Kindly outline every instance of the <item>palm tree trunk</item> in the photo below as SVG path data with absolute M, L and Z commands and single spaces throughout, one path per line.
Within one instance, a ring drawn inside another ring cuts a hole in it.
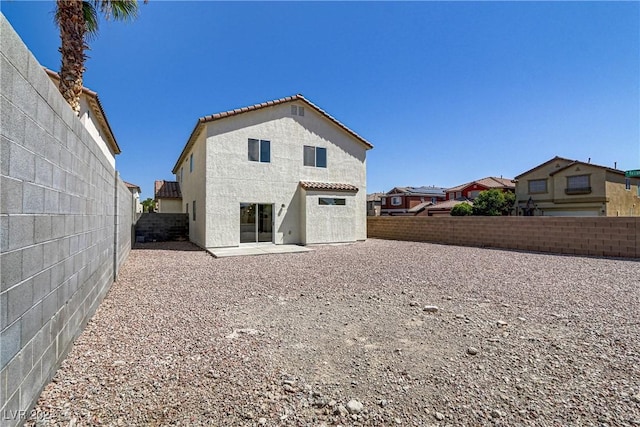
M 87 47 L 85 43 L 85 38 L 86 26 L 83 11 L 83 2 L 80 0 L 57 0 L 57 5 L 59 16 L 59 23 L 61 43 L 60 51 L 61 53 L 61 61 L 59 90 L 74 112 L 78 115 L 80 110 L 80 98 L 82 93 L 84 65 L 86 58 L 85 51 Z

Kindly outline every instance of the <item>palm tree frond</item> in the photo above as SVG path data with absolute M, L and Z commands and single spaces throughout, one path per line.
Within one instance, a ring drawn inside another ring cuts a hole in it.
M 93 39 L 97 36 L 99 28 L 99 24 L 97 11 L 89 1 L 83 1 L 83 15 L 85 20 L 87 33 L 86 35 L 88 39 Z
M 138 6 L 137 0 L 92 0 L 93 5 L 101 11 L 107 20 L 113 19 L 114 20 L 125 21 L 137 18 Z

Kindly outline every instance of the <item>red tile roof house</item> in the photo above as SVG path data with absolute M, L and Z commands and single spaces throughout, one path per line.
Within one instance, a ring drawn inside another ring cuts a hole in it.
M 242 245 L 305 245 L 366 240 L 366 152 L 373 147 L 370 143 L 301 95 L 290 96 L 199 118 L 172 170 L 180 184 L 184 204 L 182 212 L 189 212 L 189 240 L 199 246 L 209 248 L 238 247 Z
M 156 180 L 154 188 L 154 198 L 156 202 L 156 211 L 159 213 L 183 213 L 182 204 L 182 196 L 179 183 L 174 181 Z
M 420 213 L 427 207 L 443 201 L 446 199 L 444 188 L 432 186 L 424 186 L 420 187 L 395 187 L 384 195 L 381 199 L 381 215 L 416 215 Z
M 421 215 L 426 215 L 430 216 L 439 215 L 450 215 L 451 209 L 456 205 L 464 202 L 473 205 L 473 201 L 478 195 L 482 191 L 493 189 L 499 189 L 505 192 L 515 192 L 515 182 L 508 178 L 487 177 L 446 189 L 446 202 L 433 206 L 427 207 Z
M 487 177 L 450 188 L 446 189 L 447 200 L 456 200 L 463 199 L 474 200 L 478 195 L 482 191 L 493 189 L 499 189 L 505 192 L 515 192 L 515 182 L 511 179 L 507 178 Z

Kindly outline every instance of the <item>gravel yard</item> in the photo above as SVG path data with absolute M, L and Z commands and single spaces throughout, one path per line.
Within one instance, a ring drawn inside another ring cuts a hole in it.
M 115 284 L 40 399 L 30 425 L 193 425 L 258 426 L 381 425 L 627 426 L 640 425 L 640 263 L 636 261 L 560 256 L 405 242 L 370 240 L 352 245 L 320 246 L 307 253 L 216 259 L 188 243 L 145 244 L 132 251 Z

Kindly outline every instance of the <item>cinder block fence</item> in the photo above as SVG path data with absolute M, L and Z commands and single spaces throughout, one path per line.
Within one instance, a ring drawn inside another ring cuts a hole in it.
M 50 380 L 71 346 L 109 289 L 131 248 L 132 222 L 132 195 L 95 142 L 65 102 L 40 65 L 11 27 L 4 16 L 0 14 L 1 105 L 0 148 L 0 426 L 13 426 L 22 424 L 45 386 Z
M 590 218 L 568 217 L 390 217 L 367 217 L 368 237 L 373 238 L 426 242 L 465 246 L 487 247 L 553 253 L 611 257 L 640 258 L 640 217 L 614 217 Z
M 181 240 L 188 240 L 189 236 L 189 216 L 185 213 L 143 213 L 135 224 L 135 234 L 136 242 L 170 241 Z

